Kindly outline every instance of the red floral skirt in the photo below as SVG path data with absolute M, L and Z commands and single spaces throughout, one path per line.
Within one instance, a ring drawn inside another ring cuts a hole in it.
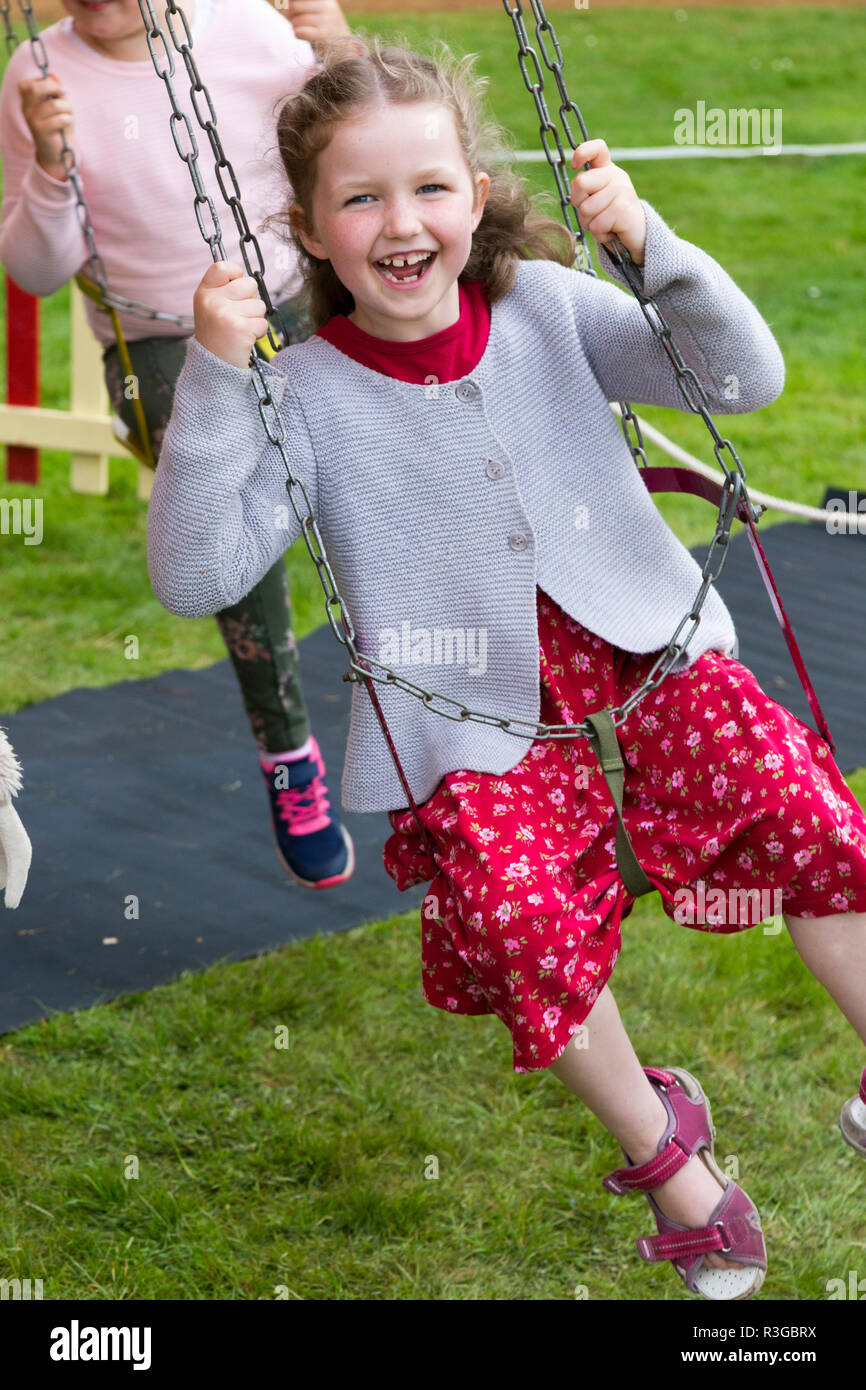
M 504 776 L 463 769 L 447 774 L 419 812 L 436 848 L 430 856 L 411 809 L 388 812 L 393 831 L 382 848 L 385 868 L 400 890 L 430 881 L 422 911 L 422 984 L 428 1003 L 459 1014 L 497 1013 L 512 1033 L 514 1072 L 540 1071 L 557 1058 L 585 1018 L 612 971 L 621 950 L 621 923 L 635 901 L 620 879 L 615 860 L 616 813 L 604 776 L 587 740 L 535 741 L 518 764 Z M 822 738 L 764 693 L 752 672 L 733 658 L 711 650 L 642 699 L 617 730 L 626 770 L 623 815 L 634 850 L 671 920 L 709 932 L 737 932 L 782 912 L 807 918 L 866 910 L 866 819 Z M 659 653 L 638 656 L 619 649 L 584 629 L 539 589 L 537 596 L 542 722 L 578 724 L 590 713 L 619 706 L 645 679 Z

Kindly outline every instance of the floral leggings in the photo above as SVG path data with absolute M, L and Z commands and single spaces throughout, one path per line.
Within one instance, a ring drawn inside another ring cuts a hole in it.
M 290 601 L 284 560 L 282 556 L 240 603 L 218 612 L 215 617 L 238 678 L 244 705 L 259 751 L 279 753 L 301 746 L 311 734 L 301 683 L 297 644 L 291 625 Z M 157 464 L 165 431 L 171 414 L 176 383 L 185 360 L 186 338 L 156 336 L 127 343 Z M 115 411 L 134 433 L 139 433 L 132 402 L 125 397 L 123 369 L 116 346 L 110 346 L 103 354 L 106 385 Z M 304 341 L 311 335 L 302 318 L 298 301 L 292 298 L 275 305 L 289 344 Z
M 393 832 L 383 847 L 384 866 L 401 891 L 430 880 L 421 918 L 422 987 L 427 1002 L 452 1013 L 497 1013 L 512 1034 L 514 1072 L 538 1071 L 556 1060 L 588 1014 L 621 953 L 621 925 L 635 901 L 625 888 L 615 865 L 616 813 L 598 761 L 585 739 L 535 741 L 514 768 L 502 776 L 464 769 L 447 774 L 418 811 L 435 847 L 427 848 L 410 809 L 388 812 Z M 763 691 L 753 673 L 735 659 L 711 649 L 642 699 L 617 729 L 626 772 L 622 814 L 638 860 L 661 896 L 662 911 L 674 922 L 706 932 L 733 933 L 782 913 L 805 918 L 866 911 L 866 818 L 822 739 Z M 542 722 L 571 724 L 622 703 L 645 679 L 658 654 L 637 656 L 616 648 L 579 625 L 539 588 L 537 594 Z

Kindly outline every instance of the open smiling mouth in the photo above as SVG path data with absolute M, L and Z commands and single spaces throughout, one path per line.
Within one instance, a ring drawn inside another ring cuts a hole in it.
M 418 260 L 414 254 L 384 258 L 391 264 L 384 264 L 380 261 L 373 263 L 381 279 L 390 285 L 417 285 L 425 279 L 436 259 L 438 253 L 432 252 L 425 255 Z M 403 264 L 393 264 L 394 260 Z

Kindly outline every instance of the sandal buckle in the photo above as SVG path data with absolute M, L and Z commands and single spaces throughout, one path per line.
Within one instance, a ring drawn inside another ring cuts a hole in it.
M 723 1240 L 730 1238 L 724 1227 L 723 1222 L 720 1220 L 713 1223 L 714 1228 L 719 1230 Z M 733 1249 L 733 1245 L 723 1245 L 721 1249 L 718 1253 L 728 1253 Z

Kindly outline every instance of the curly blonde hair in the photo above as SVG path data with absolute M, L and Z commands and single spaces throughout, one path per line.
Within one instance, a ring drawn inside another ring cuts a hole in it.
M 405 42 L 383 45 L 375 35 L 371 42 L 352 36 L 317 43 L 317 55 L 322 66 L 297 93 L 281 101 L 276 130 L 279 157 L 305 228 L 313 227 L 312 206 L 319 154 L 328 146 L 336 126 L 384 104 L 434 102 L 451 111 L 470 177 L 486 171 L 490 185 L 482 216 L 473 236 L 471 253 L 458 280 L 484 280 L 491 303 L 511 289 L 519 259 L 550 259 L 570 267 L 576 258 L 577 240 L 565 224 L 538 210 L 524 181 L 509 165 L 514 153 L 503 127 L 483 114 L 483 94 L 489 80 L 473 72 L 476 53 L 457 58 L 443 40 L 436 41 L 433 57 L 414 52 Z M 336 314 L 348 314 L 354 307 L 354 298 L 338 278 L 330 262 L 309 255 L 296 231 L 298 214 L 290 205 L 265 218 L 264 228 L 276 227 L 282 239 L 295 245 L 304 282 L 300 298 L 312 333 Z

